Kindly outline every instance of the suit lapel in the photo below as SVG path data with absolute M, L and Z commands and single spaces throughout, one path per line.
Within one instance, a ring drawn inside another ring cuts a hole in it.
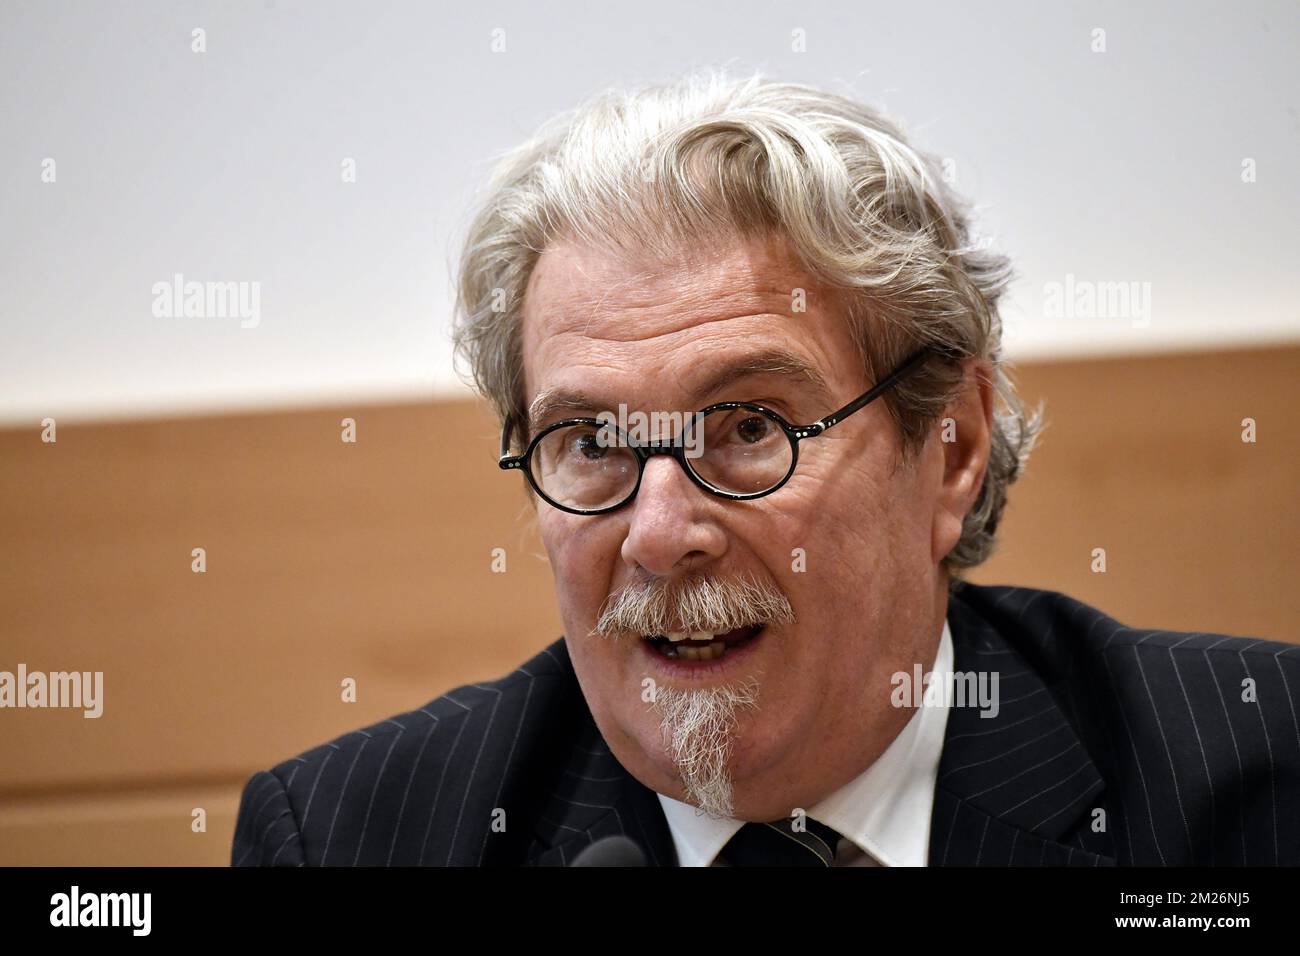
M 1049 687 L 1003 636 L 955 593 L 950 601 L 948 618 L 954 646 L 954 672 L 997 673 L 1000 706 L 995 716 L 984 717 L 976 706 L 950 707 L 933 808 L 929 857 L 930 865 L 1114 865 L 1115 847 L 1107 831 L 1093 831 L 1094 810 L 1103 806 L 1104 782 Z
M 578 731 L 571 745 L 560 776 L 550 794 L 544 797 L 544 807 L 535 824 L 532 847 L 526 857 L 525 866 L 569 866 L 580 852 L 599 838 L 625 834 L 644 850 L 649 866 L 675 866 L 675 854 L 668 825 L 656 795 L 625 770 L 609 749 L 586 706 L 562 640 L 551 649 L 565 667 L 581 712 Z
M 657 797 L 622 767 L 606 748 L 603 757 L 593 749 L 585 758 L 576 758 L 572 766 L 580 768 L 565 774 L 572 786 L 552 795 L 535 834 L 534 848 L 525 864 L 535 866 L 568 866 L 587 847 L 600 838 L 617 835 L 627 836 L 643 849 L 649 866 L 675 866 L 675 854 L 668 825 Z

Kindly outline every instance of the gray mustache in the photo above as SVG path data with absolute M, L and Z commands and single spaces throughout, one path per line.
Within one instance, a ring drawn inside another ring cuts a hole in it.
M 708 578 L 691 578 L 671 586 L 660 580 L 632 582 L 611 594 L 602 607 L 593 631 L 596 635 L 617 636 L 630 632 L 637 635 L 662 634 L 672 631 L 706 631 L 717 633 L 760 624 L 792 624 L 795 619 L 793 609 L 784 594 L 772 585 L 749 577 L 728 579 Z

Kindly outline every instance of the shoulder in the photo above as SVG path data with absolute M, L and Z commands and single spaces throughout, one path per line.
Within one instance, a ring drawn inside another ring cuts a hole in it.
M 493 681 L 458 686 L 418 707 L 346 733 L 303 752 L 275 766 L 270 772 L 286 781 L 307 769 L 342 759 L 358 759 L 364 751 L 378 749 L 387 754 L 389 765 L 404 766 L 418 759 L 427 762 L 450 752 L 457 741 L 476 740 L 515 722 L 563 700 L 573 673 L 562 641 L 558 641 L 510 673 Z
M 1067 677 L 1078 664 L 1089 662 L 1125 669 L 1149 663 L 1175 662 L 1181 665 L 1199 661 L 1249 676 L 1251 669 L 1274 668 L 1293 680 L 1300 678 L 1300 645 L 1281 641 L 1216 633 L 1133 627 L 1120 622 L 1103 611 L 1060 592 L 1039 589 L 962 583 L 953 588 L 950 614 L 955 632 L 962 624 L 992 627 L 1020 653 L 1052 676 Z
M 242 795 L 231 861 L 237 864 L 287 865 L 413 864 L 462 855 L 475 856 L 485 830 L 481 817 L 516 796 L 543 772 L 566 726 L 582 719 L 584 704 L 561 639 L 501 679 L 456 687 L 421 706 L 349 732 L 307 750 L 249 778 Z M 467 818 L 462 841 L 456 823 Z
M 949 619 L 956 649 L 973 648 L 966 660 L 977 660 L 988 644 L 1002 644 L 1035 672 L 1107 782 L 1109 807 L 1119 813 L 1120 862 L 1179 863 L 1300 863 L 1300 664 L 1300 645 L 1258 638 L 1131 627 L 1067 595 L 1034 589 L 964 585 L 954 590 Z

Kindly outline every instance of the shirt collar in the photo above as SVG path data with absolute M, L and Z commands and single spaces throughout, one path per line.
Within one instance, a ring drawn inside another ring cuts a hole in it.
M 835 830 L 883 866 L 926 866 L 935 786 L 947 723 L 946 695 L 938 694 L 925 706 L 917 707 L 913 716 L 878 759 L 860 775 L 807 810 L 809 816 Z M 712 819 L 693 806 L 657 793 L 669 827 L 680 866 L 708 866 L 745 823 L 731 818 Z M 954 647 L 946 618 L 933 669 L 941 674 L 952 673 Z

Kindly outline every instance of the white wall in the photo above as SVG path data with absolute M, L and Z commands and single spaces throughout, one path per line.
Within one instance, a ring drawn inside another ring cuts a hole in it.
M 457 389 L 445 333 L 454 250 L 492 155 L 526 135 L 542 118 L 611 83 L 665 78 L 691 65 L 722 62 L 856 94 L 903 119 L 923 147 L 954 160 L 958 186 L 982 207 L 982 229 L 1015 258 L 1021 275 L 1007 313 L 1012 357 L 1194 347 L 1300 339 L 1295 231 L 1300 220 L 1300 119 L 1297 115 L 1300 4 L 1278 3 L 959 3 L 665 2 L 613 5 L 589 3 L 17 3 L 0 5 L 0 420 L 31 423 L 47 414 L 75 418 L 420 395 Z M 153 316 L 153 285 L 178 273 L 192 279 L 260 282 L 260 324 L 242 329 L 237 319 L 166 319 Z M 1045 316 L 1045 285 L 1076 280 L 1150 283 L 1150 315 L 1072 320 Z M 344 157 L 357 159 L 357 183 L 340 182 Z M 206 29 L 207 53 L 190 52 L 194 27 Z M 506 53 L 490 52 L 492 29 L 505 29 Z M 56 160 L 57 182 L 40 181 L 46 157 Z M 1089 49 L 1097 26 L 1106 30 L 1106 53 Z M 806 30 L 807 53 L 790 50 L 795 29 Z M 1257 163 L 1257 182 L 1240 181 L 1246 157 Z

